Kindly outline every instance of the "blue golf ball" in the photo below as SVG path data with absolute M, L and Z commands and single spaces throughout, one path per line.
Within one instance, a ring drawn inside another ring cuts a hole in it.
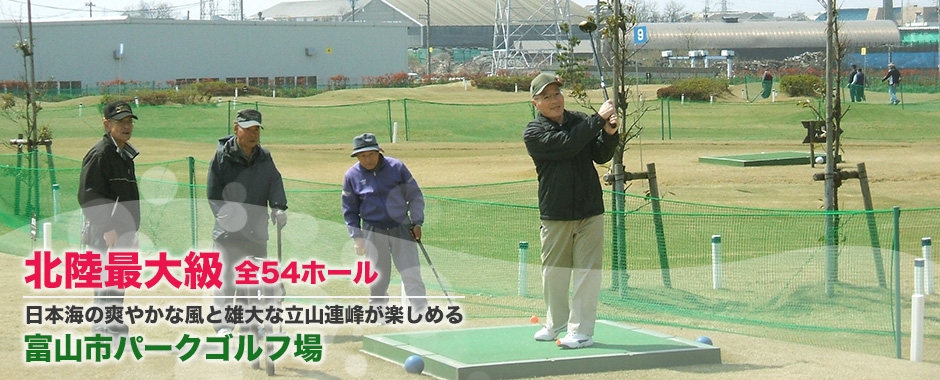
M 424 371 L 425 364 L 421 356 L 417 355 L 411 355 L 407 357 L 404 363 L 404 367 L 408 373 L 419 374 Z
M 700 343 L 709 345 L 713 345 L 713 344 L 710 338 L 706 336 L 700 336 L 695 340 Z

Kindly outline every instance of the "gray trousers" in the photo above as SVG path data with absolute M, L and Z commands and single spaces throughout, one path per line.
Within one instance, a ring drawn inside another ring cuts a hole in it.
M 593 335 L 595 326 L 602 271 L 604 240 L 604 219 L 602 214 L 584 219 L 571 221 L 542 220 L 541 232 L 542 254 L 541 252 L 543 293 L 547 308 L 546 327 L 557 331 L 566 325 L 568 332 Z M 573 294 L 569 304 L 569 286 L 573 281 Z
M 98 288 L 94 289 L 94 305 L 101 308 L 105 313 L 107 307 L 123 307 L 125 293 L 125 289 L 120 289 L 116 286 L 106 287 L 103 286 L 107 279 L 107 272 L 102 269 L 101 274 L 102 288 Z M 109 250 L 103 237 L 94 236 L 87 248 L 101 255 L 102 266 L 107 268 L 110 264 Z M 110 251 L 136 251 L 138 247 L 137 235 L 134 231 L 119 236 L 115 247 Z M 143 258 L 139 258 L 142 264 Z
M 267 244 L 243 239 L 234 239 L 222 236 L 214 242 L 216 250 L 220 251 L 220 259 L 223 265 L 222 276 L 222 287 L 214 292 L 213 304 L 216 310 L 221 310 L 218 319 L 223 320 L 219 323 L 213 323 L 213 327 L 217 331 L 224 328 L 234 331 L 235 325 L 224 321 L 226 307 L 233 307 L 236 303 L 244 306 L 248 304 L 248 299 L 240 298 L 236 302 L 234 298 L 236 291 L 234 267 L 250 257 L 267 258 Z
M 390 281 L 391 266 L 393 262 L 401 277 L 407 297 L 423 297 L 421 298 L 408 298 L 412 307 L 412 311 L 424 314 L 427 307 L 426 288 L 421 276 L 418 248 L 409 228 L 403 225 L 389 229 L 379 228 L 363 223 L 362 232 L 366 242 L 366 258 L 370 260 L 371 264 L 378 275 L 375 281 L 369 285 L 371 298 L 370 305 L 377 306 L 385 306 L 388 302 L 388 289 Z

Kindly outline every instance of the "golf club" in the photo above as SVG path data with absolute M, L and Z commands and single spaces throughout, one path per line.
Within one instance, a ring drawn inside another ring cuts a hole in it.
M 449 305 L 453 306 L 453 303 L 449 296 L 449 295 L 444 286 L 441 279 L 438 274 L 431 260 L 425 247 L 420 239 L 416 239 L 417 243 L 424 255 L 426 259 L 444 294 L 448 301 Z
M 597 28 L 597 24 L 590 20 L 586 20 L 579 23 L 579 29 L 583 32 L 587 32 L 590 38 L 590 42 L 596 67 L 598 71 L 601 88 L 602 88 L 605 100 L 609 100 L 606 84 L 600 64 L 599 58 L 594 41 L 593 33 Z

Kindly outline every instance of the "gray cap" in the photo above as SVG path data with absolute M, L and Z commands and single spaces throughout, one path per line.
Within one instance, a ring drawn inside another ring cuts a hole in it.
M 353 140 L 354 149 L 350 157 L 355 157 L 359 153 L 369 151 L 381 151 L 381 148 L 379 146 L 375 135 L 371 133 L 364 133 L 364 134 L 356 136 Z
M 537 95 L 541 94 L 546 87 L 551 84 L 557 84 L 561 86 L 561 82 L 556 75 L 552 74 L 545 73 L 541 73 L 534 78 L 531 83 L 530 88 L 531 95 L 533 98 Z
M 235 120 L 239 127 L 244 128 L 248 128 L 254 126 L 258 126 L 263 129 L 262 124 L 262 116 L 260 112 L 256 110 L 252 109 L 242 109 L 237 112 L 237 115 Z

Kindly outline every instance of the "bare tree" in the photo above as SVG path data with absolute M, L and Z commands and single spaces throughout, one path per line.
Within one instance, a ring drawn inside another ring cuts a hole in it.
M 671 0 L 665 4 L 664 9 L 661 16 L 663 22 L 678 22 L 681 18 L 687 14 L 684 4 L 680 3 L 675 0 Z
M 656 22 L 661 21 L 662 17 L 658 12 L 658 4 L 649 0 L 630 0 L 627 2 L 628 12 L 634 14 L 637 22 Z
M 135 6 L 125 8 L 122 14 L 134 18 L 159 19 L 176 19 L 176 14 L 173 10 L 173 6 L 167 3 L 156 0 L 149 2 L 141 0 L 139 4 Z

